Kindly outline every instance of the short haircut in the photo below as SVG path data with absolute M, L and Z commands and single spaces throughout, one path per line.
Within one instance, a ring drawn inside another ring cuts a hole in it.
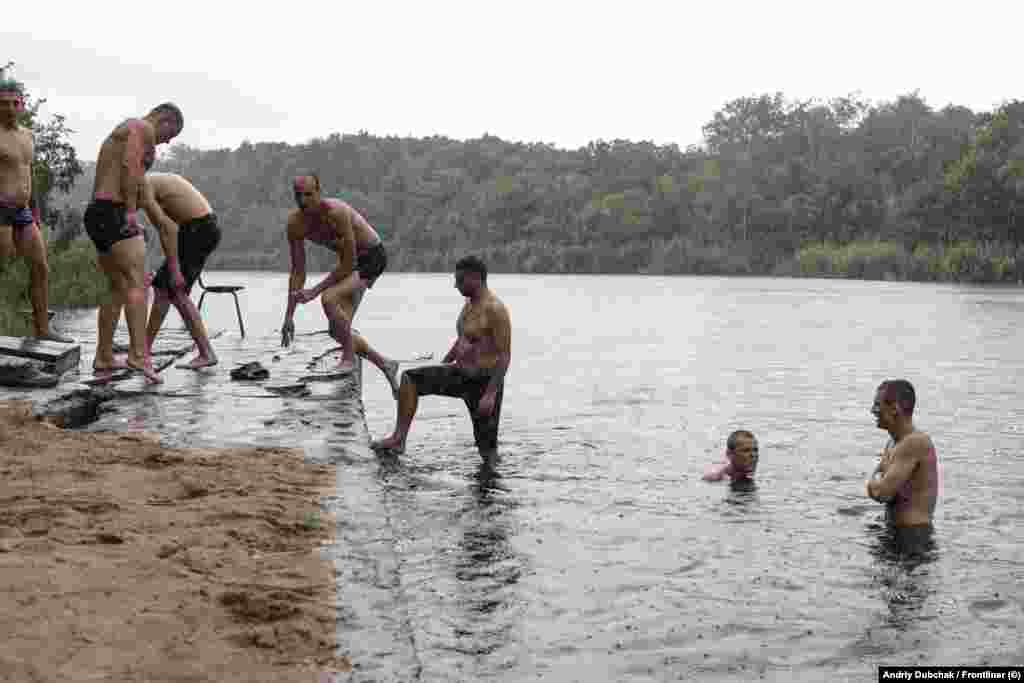
M 487 267 L 483 260 L 476 256 L 472 255 L 462 257 L 456 264 L 455 271 L 465 271 L 479 273 L 482 282 L 486 284 L 487 276 Z
M 24 95 L 24 88 L 21 83 L 13 79 L 6 79 L 2 77 L 2 70 L 0 70 L 0 92 L 12 92 L 22 96 Z
M 301 170 L 295 174 L 292 178 L 307 177 L 313 177 L 316 182 L 316 189 L 321 191 L 321 182 L 318 174 L 316 171 L 308 170 Z
M 170 102 L 165 102 L 153 108 L 151 113 L 164 114 L 171 114 L 175 117 L 179 131 L 183 129 L 184 125 L 184 120 L 182 111 L 178 106 Z
M 740 429 L 732 432 L 727 439 L 727 450 L 731 452 L 735 450 L 739 438 L 747 438 L 756 442 L 756 438 L 753 433 L 747 430 Z
M 913 385 L 907 380 L 903 379 L 885 380 L 879 387 L 883 394 L 884 399 L 891 401 L 896 402 L 904 416 L 912 416 L 916 403 L 916 394 Z

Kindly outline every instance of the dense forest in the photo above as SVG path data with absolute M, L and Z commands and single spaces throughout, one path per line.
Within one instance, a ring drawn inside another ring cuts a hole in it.
M 736 99 L 726 104 L 703 128 L 705 145 L 686 149 L 625 140 L 597 141 L 573 151 L 538 143 L 509 142 L 489 135 L 476 139 L 377 137 L 366 132 L 317 138 L 304 145 L 247 141 L 235 149 L 199 150 L 180 145 L 169 147 L 153 169 L 183 174 L 208 196 L 226 229 L 222 245 L 211 261 L 211 267 L 287 269 L 284 221 L 292 202 L 290 178 L 302 169 L 317 170 L 326 196 L 343 198 L 363 213 L 385 238 L 393 270 L 447 271 L 466 251 L 482 254 L 494 271 L 548 273 L 776 274 L 934 280 L 1017 281 L 1024 277 L 1024 206 L 1024 101 L 1011 101 L 988 113 L 957 106 L 934 110 L 915 92 L 875 105 L 852 96 L 823 101 L 790 101 L 779 93 Z M 59 233 L 74 232 L 91 185 L 90 167 L 61 214 Z M 310 247 L 310 268 L 327 269 L 332 262 L 330 253 Z

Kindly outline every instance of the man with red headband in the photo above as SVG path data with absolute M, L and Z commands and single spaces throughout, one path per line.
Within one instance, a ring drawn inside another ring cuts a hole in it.
M 100 306 L 98 317 L 98 337 L 94 371 L 104 373 L 118 369 L 129 368 L 142 372 L 150 384 L 162 381 L 153 368 L 146 344 L 147 306 L 144 278 L 145 243 L 136 212 L 144 173 L 155 159 L 155 145 L 169 142 L 184 128 L 182 111 L 173 103 L 163 103 L 141 118 L 129 119 L 119 124 L 103 142 L 97 158 L 93 198 L 86 210 L 83 221 L 88 234 L 96 246 L 99 264 L 110 284 L 111 301 Z M 127 320 L 130 342 L 128 357 L 123 363 L 116 362 L 113 353 L 113 333 L 123 306 Z M 184 288 L 184 280 L 177 259 L 167 255 L 170 281 L 176 291 Z
M 304 304 L 320 296 L 323 309 L 328 320 L 329 333 L 341 346 L 342 356 L 338 371 L 344 373 L 353 369 L 356 354 L 368 359 L 383 372 L 396 398 L 398 393 L 397 372 L 399 362 L 386 358 L 373 349 L 361 335 L 352 332 L 352 322 L 366 290 L 372 287 L 387 266 L 386 251 L 379 235 L 363 216 L 347 203 L 337 199 L 322 198 L 319 177 L 314 172 L 294 177 L 293 188 L 297 208 L 290 211 L 287 220 L 290 262 L 289 294 L 282 331 L 282 346 L 289 346 L 294 336 L 294 310 L 298 304 Z M 307 240 L 335 252 L 337 256 L 337 266 L 320 283 L 306 290 L 305 244 Z
M 34 154 L 34 145 L 31 131 L 18 123 L 18 116 L 24 109 L 23 89 L 19 82 L 11 80 L 0 80 L 0 257 L 5 259 L 15 256 L 23 257 L 28 261 L 30 273 L 30 295 L 33 313 L 34 334 L 37 338 L 66 343 L 74 341 L 50 331 L 48 309 L 48 272 L 47 249 L 39 228 L 38 211 L 34 209 L 32 201 L 32 165 Z
M 928 434 L 915 428 L 913 419 L 916 397 L 912 384 L 906 380 L 887 380 L 878 387 L 871 411 L 876 419 L 876 426 L 887 431 L 892 439 L 882 452 L 880 461 L 874 477 L 866 482 L 866 495 L 872 499 L 886 504 L 889 522 L 896 528 L 930 530 L 939 490 L 939 475 L 936 451 Z

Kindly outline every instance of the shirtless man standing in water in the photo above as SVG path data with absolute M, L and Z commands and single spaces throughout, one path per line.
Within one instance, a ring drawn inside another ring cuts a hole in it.
M 149 318 L 146 340 L 147 354 L 151 355 L 153 344 L 171 305 L 174 305 L 196 343 L 198 354 L 194 360 L 176 367 L 195 370 L 218 364 L 218 359 L 211 346 L 206 328 L 195 305 L 189 296 L 194 283 L 201 273 L 208 257 L 217 247 L 222 236 L 215 216 L 206 198 L 186 179 L 177 174 L 165 173 L 152 173 L 145 176 L 140 187 L 139 203 L 149 219 L 158 229 L 166 260 L 151 281 L 155 296 Z M 170 266 L 175 263 L 180 265 L 175 269 Z M 180 276 L 183 281 L 173 281 Z
M 48 274 L 47 249 L 39 228 L 38 212 L 30 207 L 32 191 L 32 164 L 34 156 L 34 145 L 31 131 L 18 123 L 17 117 L 24 109 L 22 85 L 14 80 L 5 80 L 0 70 L 0 258 L 6 259 L 17 255 L 28 260 L 30 273 L 30 288 L 35 338 L 68 343 L 74 340 L 54 333 L 50 330 L 48 308 Z
M 469 255 L 457 262 L 455 270 L 455 287 L 467 299 L 457 321 L 457 338 L 440 365 L 424 366 L 403 372 L 399 393 L 395 431 L 391 435 L 372 444 L 373 449 L 399 454 L 404 452 L 407 437 L 418 406 L 418 396 L 439 395 L 462 398 L 470 412 L 476 445 L 483 456 L 496 450 L 504 381 L 511 357 L 511 326 L 509 312 L 503 303 L 487 286 L 487 266 L 478 258 Z
M 386 268 L 386 254 L 381 238 L 365 218 L 349 205 L 338 199 L 322 198 L 319 177 L 314 173 L 297 176 L 292 182 L 297 209 L 290 210 L 287 221 L 290 261 L 289 295 L 282 332 L 282 346 L 289 346 L 295 333 L 293 318 L 295 308 L 320 296 L 323 309 L 328 320 L 329 333 L 342 347 L 342 357 L 338 372 L 352 371 L 356 354 L 368 359 L 384 373 L 395 395 L 398 391 L 397 378 L 398 362 L 386 358 L 373 349 L 361 335 L 352 332 L 352 321 L 366 290 L 371 288 Z M 305 246 L 307 240 L 337 253 L 337 266 L 320 283 L 309 289 L 303 289 L 306 279 Z
M 876 418 L 878 428 L 888 431 L 892 440 L 882 453 L 876 476 L 866 482 L 866 494 L 872 499 L 886 504 L 889 521 L 897 530 L 915 532 L 925 535 L 930 532 L 939 489 L 937 455 L 929 435 L 915 428 L 912 419 L 916 398 L 913 386 L 907 380 L 888 380 L 879 385 L 871 412 Z
M 162 381 L 154 370 L 146 345 L 146 297 L 144 279 L 145 245 L 136 212 L 144 173 L 155 157 L 155 145 L 169 142 L 182 131 L 183 115 L 176 105 L 164 102 L 142 118 L 129 119 L 118 125 L 102 144 L 97 159 L 93 198 L 86 210 L 83 221 L 88 234 L 96 246 L 99 265 L 109 281 L 111 301 L 99 306 L 97 348 L 93 369 L 101 373 L 127 367 L 143 372 L 148 382 L 157 383 Z M 124 365 L 117 363 L 113 355 L 113 334 L 123 306 L 130 337 L 129 353 Z M 169 265 L 172 283 L 178 285 L 184 283 L 178 264 L 173 260 Z

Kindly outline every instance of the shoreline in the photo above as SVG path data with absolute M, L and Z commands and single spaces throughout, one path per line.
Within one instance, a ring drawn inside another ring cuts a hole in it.
M 166 448 L 150 433 L 80 432 L 60 429 L 32 417 L 30 400 L 1 400 L 0 413 L 0 580 L 7 587 L 0 603 L 0 680 L 73 680 L 320 681 L 325 673 L 352 671 L 348 657 L 337 655 L 335 571 L 322 546 L 333 542 L 335 519 L 319 502 L 335 490 L 336 465 L 307 463 L 298 448 Z

